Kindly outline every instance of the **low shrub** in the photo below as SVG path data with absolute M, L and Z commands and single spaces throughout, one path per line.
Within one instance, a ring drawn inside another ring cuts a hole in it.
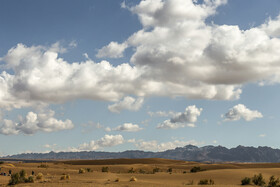
M 64 180 L 68 179 L 69 180 L 70 179 L 70 175 L 68 173 L 67 175 L 65 174 L 61 176 L 60 180 Z
M 153 171 L 153 173 L 159 172 L 161 170 L 158 168 L 154 168 Z
M 144 174 L 146 173 L 146 171 L 142 169 L 141 170 L 140 168 L 139 173 Z
M 210 179 L 211 180 L 205 179 L 203 179 L 199 181 L 198 184 L 199 185 L 214 185 L 214 180 Z
M 190 172 L 193 173 L 204 171 L 206 170 L 199 167 L 194 166 L 196 167 L 191 168 Z
M 198 184 L 199 185 L 208 185 L 208 179 L 203 179 L 199 181 Z
M 86 171 L 88 172 L 92 172 L 94 171 L 90 168 L 86 168 Z
M 2 161 L 0 161 L 0 165 L 3 164 L 5 163 Z
M 280 186 L 279 183 L 280 182 L 278 177 L 277 179 L 273 176 L 271 176 L 269 180 L 268 187 L 279 187 Z
M 251 178 L 246 177 L 241 180 L 241 185 L 250 185 L 251 183 Z
M 167 172 L 172 173 L 173 169 L 172 168 L 168 168 Z
M 82 168 L 79 169 L 79 174 L 82 174 L 86 172 L 86 170 Z
M 115 182 L 119 182 L 120 180 L 121 179 L 117 178 L 116 177 Z
M 264 186 L 265 184 L 265 180 L 260 172 L 258 175 L 254 175 L 252 179 L 253 184 L 257 185 L 258 186 Z
M 13 174 L 12 173 L 11 178 L 9 182 L 9 185 L 15 185 L 21 183 L 33 183 L 34 181 L 33 177 L 31 176 L 27 178 L 26 177 L 27 175 L 25 170 L 22 170 L 18 173 Z
M 136 177 L 133 176 L 130 178 L 130 181 L 134 182 L 132 181 L 137 181 Z
M 134 168 L 132 168 L 127 172 L 130 173 L 135 173 L 135 172 Z
M 49 166 L 45 163 L 46 164 L 42 163 L 37 167 L 40 168 L 48 168 Z
M 37 180 L 39 180 L 43 179 L 43 174 L 42 173 L 38 173 L 36 177 Z
M 109 172 L 109 168 L 107 167 L 102 167 L 102 172 Z

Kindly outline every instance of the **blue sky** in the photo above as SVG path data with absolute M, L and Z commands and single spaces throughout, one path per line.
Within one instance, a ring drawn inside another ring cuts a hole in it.
M 0 141 L 5 143 L 1 144 L 0 155 L 28 152 L 69 151 L 119 151 L 139 149 L 143 150 L 160 151 L 190 144 L 199 146 L 210 145 L 218 145 L 233 147 L 238 145 L 279 147 L 279 125 L 280 59 L 280 2 L 276 0 L 214 0 L 210 1 L 174 0 L 86 0 L 82 1 L 66 0 L 57 1 L 27 0 L 0 0 L 0 9 Z

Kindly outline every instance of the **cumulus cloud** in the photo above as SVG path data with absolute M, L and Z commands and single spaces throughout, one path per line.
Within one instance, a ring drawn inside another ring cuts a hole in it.
M 132 132 L 136 132 L 141 130 L 144 128 L 140 128 L 139 125 L 130 123 L 124 123 L 124 124 L 117 127 L 112 130 L 119 131 L 123 131 Z
M 225 121 L 233 121 L 240 120 L 242 118 L 246 121 L 251 121 L 258 118 L 262 118 L 263 116 L 260 112 L 256 110 L 252 110 L 248 109 L 245 105 L 241 104 L 239 104 L 230 109 L 229 110 L 226 114 L 225 114 L 221 116 L 225 118 Z
M 107 61 L 95 62 L 89 59 L 81 62 L 68 62 L 58 56 L 66 50 L 58 44 L 49 47 L 43 46 L 27 46 L 20 44 L 10 49 L 6 55 L 1 58 L 7 71 L 0 72 L 0 108 L 10 109 L 65 102 L 70 100 L 81 99 L 104 100 L 118 103 L 123 98 L 129 95 L 137 97 L 158 96 L 168 96 L 173 97 L 182 96 L 187 98 L 225 100 L 238 99 L 242 91 L 242 85 L 249 82 L 258 83 L 263 81 L 263 84 L 280 82 L 280 60 L 279 17 L 270 19 L 262 25 L 245 30 L 241 30 L 237 25 L 223 25 L 207 24 L 205 20 L 216 13 L 217 7 L 227 2 L 223 0 L 208 0 L 201 3 L 191 0 L 141 0 L 137 5 L 130 7 L 124 4 L 123 7 L 128 9 L 139 17 L 142 28 L 134 33 L 122 43 L 112 42 L 99 50 L 97 56 L 114 58 L 121 57 L 126 48 L 132 48 L 134 52 L 129 62 L 114 66 Z
M 19 122 L 13 122 L 12 120 L 4 119 L 2 123 L 4 123 L 0 127 L 0 133 L 6 135 L 15 135 L 20 133 L 30 135 L 35 133 L 39 131 L 47 132 L 51 132 L 63 130 L 72 129 L 74 126 L 71 120 L 68 119 L 64 121 L 54 118 L 55 112 L 51 110 L 48 110 L 50 111 L 38 113 L 30 112 L 29 111 L 25 118 L 21 117 L 20 116 Z
M 112 112 L 116 113 L 120 113 L 123 110 L 127 110 L 136 111 L 140 109 L 143 103 L 144 99 L 142 98 L 135 99 L 135 98 L 128 96 L 126 97 L 122 100 L 114 104 L 108 106 L 108 109 Z
M 76 150 L 85 151 L 93 151 L 99 149 L 101 149 L 105 147 L 110 147 L 122 144 L 125 142 L 123 136 L 121 135 L 108 135 L 106 134 L 105 136 L 98 140 L 94 141 L 95 140 L 88 142 L 90 143 L 84 143 L 79 146 Z
M 190 144 L 195 145 L 200 145 L 204 143 L 202 142 L 198 142 L 194 140 L 186 141 L 181 141 L 177 140 L 170 142 L 158 143 L 158 141 L 154 140 L 150 141 L 146 141 L 140 140 L 135 144 L 138 149 L 152 151 L 163 151 L 176 148 L 177 147 L 182 147 Z
M 110 43 L 106 46 L 102 47 L 104 48 L 99 49 L 97 55 L 95 55 L 99 58 L 105 57 L 114 58 L 118 58 L 123 57 L 123 53 L 127 47 L 128 47 L 126 43 L 124 43 L 120 44 L 116 42 L 112 42 Z
M 195 124 L 193 124 L 197 122 L 198 115 L 199 117 L 203 109 L 202 108 L 198 108 L 194 105 L 187 107 L 184 112 L 180 113 L 178 113 L 168 120 L 166 120 L 162 123 L 157 126 L 158 129 L 175 129 L 188 126 L 189 127 L 195 127 Z

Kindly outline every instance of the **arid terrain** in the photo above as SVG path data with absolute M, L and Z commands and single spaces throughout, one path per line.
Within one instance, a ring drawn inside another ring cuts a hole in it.
M 55 161 L 44 163 L 27 163 L 11 161 L 0 165 L 1 169 L 1 173 L 8 173 L 10 169 L 14 173 L 18 172 L 22 169 L 26 171 L 28 176 L 34 171 L 35 172 L 34 176 L 35 182 L 19 184 L 18 186 L 97 186 L 186 186 L 201 186 L 197 183 L 203 179 L 212 179 L 215 186 L 241 186 L 241 180 L 245 177 L 251 177 L 256 174 L 262 173 L 267 182 L 271 175 L 275 175 L 276 177 L 280 177 L 280 164 L 266 163 L 225 163 L 213 164 L 161 159 L 113 159 L 111 160 L 81 160 L 59 161 Z M 6 176 L 0 175 L 0 186 L 6 186 L 10 180 L 10 176 Z M 200 167 L 203 171 L 192 173 L 189 171 L 194 167 Z M 44 174 L 41 179 L 36 179 L 36 176 L 40 173 Z M 69 175 L 69 179 L 60 179 L 64 175 Z M 132 177 L 137 181 L 130 181 Z M 82 168 L 81 174 L 78 172 Z M 107 168 L 109 172 L 105 172 Z

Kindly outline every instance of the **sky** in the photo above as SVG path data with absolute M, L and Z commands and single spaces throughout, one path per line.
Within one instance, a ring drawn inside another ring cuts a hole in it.
M 239 145 L 250 146 L 267 146 L 278 148 L 280 125 L 279 109 L 280 77 L 280 0 L 113 0 L 47 0 L 0 0 L 0 156 L 31 152 L 70 151 L 110 151 L 115 152 L 129 150 L 162 151 L 191 144 L 196 146 L 219 145 L 231 148 Z

